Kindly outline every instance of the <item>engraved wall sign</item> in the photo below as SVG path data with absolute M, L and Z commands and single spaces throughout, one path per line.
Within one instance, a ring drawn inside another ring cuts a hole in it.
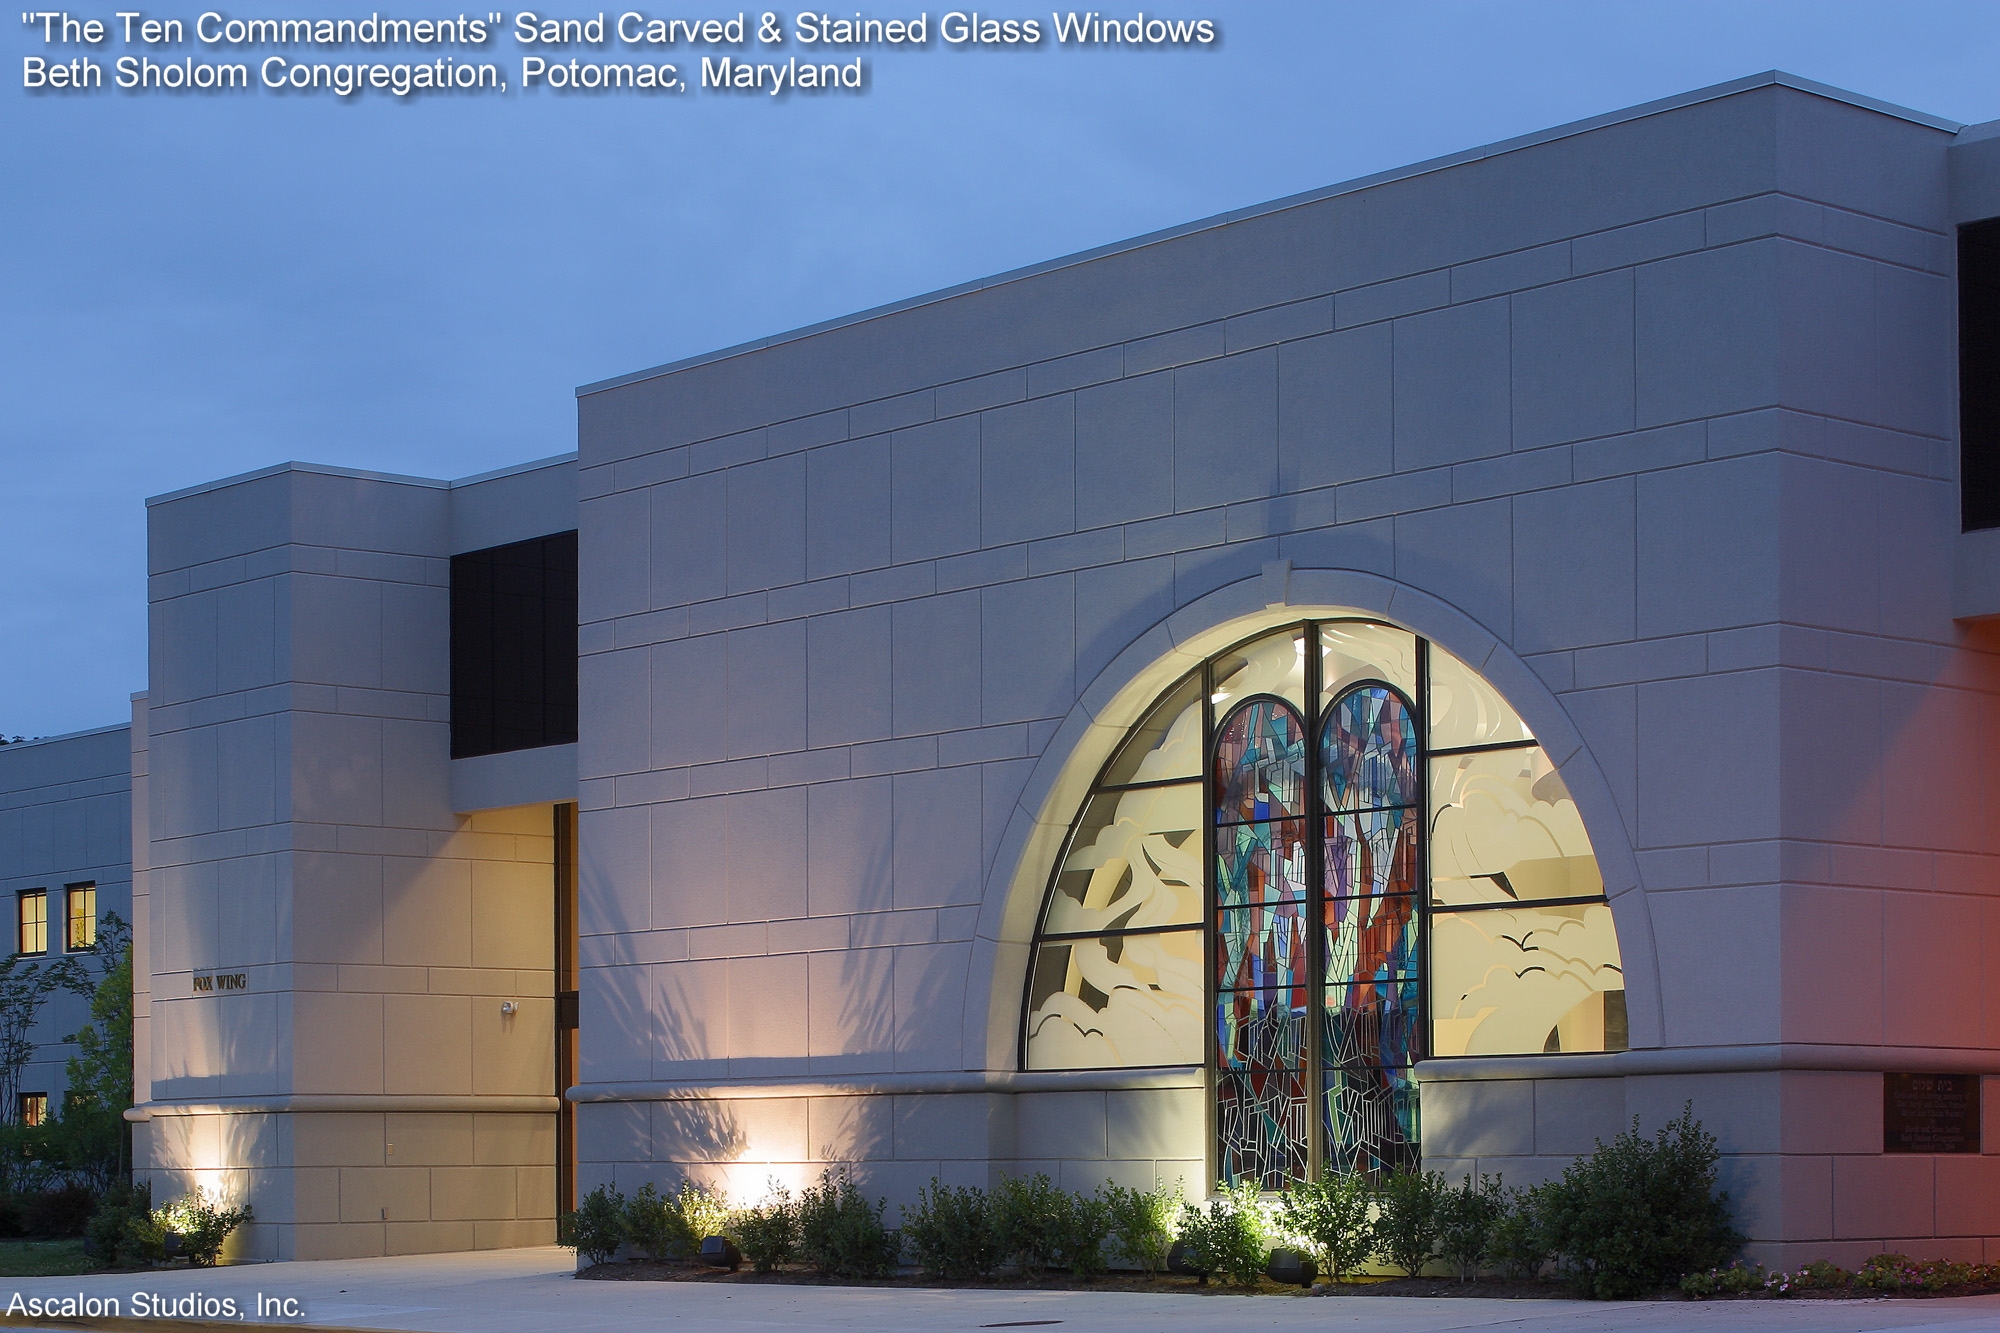
M 1981 1151 L 1980 1076 L 1972 1074 L 1887 1073 L 1884 1077 L 1884 1153 L 1977 1153 Z

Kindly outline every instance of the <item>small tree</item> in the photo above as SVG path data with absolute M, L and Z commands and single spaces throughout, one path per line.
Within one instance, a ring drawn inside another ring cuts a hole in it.
M 133 1015 L 132 964 L 129 926 L 116 914 L 107 912 L 100 922 L 91 952 L 99 977 L 91 993 L 91 1022 L 67 1038 L 78 1050 L 66 1063 L 67 1097 L 59 1118 L 56 1152 L 68 1169 L 100 1194 L 128 1173 L 129 1130 L 122 1113 L 133 1104 Z

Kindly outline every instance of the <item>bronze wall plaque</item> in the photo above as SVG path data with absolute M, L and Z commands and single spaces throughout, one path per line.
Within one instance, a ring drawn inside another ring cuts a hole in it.
M 1884 1075 L 1884 1153 L 1977 1153 L 1981 1152 L 1980 1075 L 1889 1073 Z

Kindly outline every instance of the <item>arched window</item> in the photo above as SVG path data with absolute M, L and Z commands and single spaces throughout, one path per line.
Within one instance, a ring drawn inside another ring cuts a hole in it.
M 1428 1057 L 1617 1050 L 1626 1047 L 1623 980 L 1615 931 L 1589 840 L 1568 790 L 1517 713 L 1466 664 L 1417 636 L 1378 622 L 1328 619 L 1284 627 L 1216 655 L 1164 693 L 1111 758 L 1079 811 L 1045 897 L 1026 989 L 1021 1059 L 1028 1070 L 1206 1065 L 1213 1094 L 1211 1148 L 1217 1177 L 1272 1187 L 1325 1169 L 1374 1172 L 1421 1160 L 1415 1062 Z

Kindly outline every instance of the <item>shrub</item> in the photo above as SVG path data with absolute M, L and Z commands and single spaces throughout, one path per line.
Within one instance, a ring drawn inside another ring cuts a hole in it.
M 1855 1288 L 1879 1291 L 1913 1291 L 1936 1292 L 1973 1284 L 1989 1284 L 2000 1279 L 2000 1269 L 1993 1265 L 1978 1265 L 1942 1260 L 1917 1261 L 1898 1253 L 1884 1253 L 1869 1258 L 1850 1278 Z
M 900 1247 L 900 1239 L 887 1232 L 882 1223 L 883 1201 L 868 1202 L 845 1170 L 824 1172 L 818 1184 L 804 1189 L 798 1204 L 800 1257 L 829 1277 L 884 1277 L 893 1271 Z
M 902 1234 L 922 1270 L 931 1277 L 950 1280 L 987 1277 L 998 1267 L 1002 1257 L 993 1203 L 985 1191 L 974 1187 L 948 1187 L 933 1179 L 928 1188 L 921 1192 L 916 1207 L 905 1211 Z
M 682 1256 L 690 1252 L 676 1219 L 671 1213 L 669 1202 L 661 1196 L 652 1182 L 647 1182 L 628 1200 L 623 1201 L 623 1223 L 619 1241 L 629 1241 L 647 1255 L 656 1260 Z M 618 1246 L 615 1242 L 610 1248 L 614 1252 Z
M 789 1191 L 773 1180 L 765 1198 L 758 1204 L 739 1212 L 732 1220 L 732 1231 L 744 1256 L 748 1258 L 757 1272 L 768 1273 L 778 1265 L 793 1260 L 798 1247 L 798 1208 Z
M 1488 1267 L 1495 1227 L 1505 1207 L 1501 1179 L 1496 1176 L 1479 1176 L 1476 1180 L 1469 1173 L 1459 1186 L 1442 1188 L 1437 1199 L 1438 1249 L 1443 1258 L 1457 1269 L 1462 1283 Z
M 1810 1262 L 1791 1274 L 1775 1273 L 1767 1279 L 1766 1286 L 1775 1295 L 1788 1295 L 1801 1290 L 1845 1289 L 1853 1282 L 1854 1274 L 1824 1259 Z
M 48 1187 L 27 1196 L 23 1201 L 22 1226 L 29 1235 L 47 1238 L 65 1238 L 83 1235 L 87 1222 L 96 1210 L 98 1195 L 86 1185 L 73 1183 Z
M 1057 1257 L 1063 1224 L 1063 1197 L 1046 1174 L 1038 1173 L 1032 1176 L 1005 1178 L 993 1192 L 994 1230 L 1003 1257 L 1015 1263 L 1024 1275 L 1044 1274 Z
M 1057 1191 L 1057 1223 L 1054 1237 L 1056 1257 L 1077 1279 L 1088 1280 L 1104 1273 L 1108 1267 L 1105 1251 L 1105 1244 L 1112 1230 L 1111 1207 L 1101 1194 Z
M 1725 1269 L 1712 1268 L 1701 1272 L 1689 1273 L 1681 1279 L 1680 1288 L 1685 1295 L 1698 1299 L 1720 1294 L 1732 1295 L 1754 1290 L 1762 1291 L 1767 1283 L 1767 1276 L 1761 1265 L 1747 1266 L 1738 1261 Z
M 1521 1280 L 1536 1279 L 1551 1257 L 1545 1217 L 1550 1186 L 1545 1184 L 1526 1189 L 1509 1189 L 1502 1194 L 1500 1215 L 1495 1219 L 1489 1240 L 1489 1261 L 1506 1275 Z
M 210 1266 L 215 1263 L 227 1238 L 238 1226 L 252 1218 L 252 1209 L 247 1205 L 240 1208 L 226 1207 L 199 1187 L 155 1213 L 154 1218 L 163 1231 L 179 1237 L 183 1252 L 194 1266 Z
M 623 1194 L 610 1186 L 600 1185 L 581 1200 L 576 1210 L 564 1213 L 559 1220 L 558 1243 L 571 1248 L 592 1265 L 607 1262 L 627 1237 L 627 1207 Z
M 85 1252 L 109 1267 L 137 1261 L 152 1261 L 164 1258 L 164 1232 L 152 1216 L 150 1184 L 144 1182 L 120 1183 L 114 1185 L 102 1197 L 85 1226 Z
M 1111 1227 L 1119 1252 L 1151 1277 L 1163 1271 L 1175 1234 L 1175 1222 L 1184 1202 L 1182 1189 L 1178 1184 L 1170 1191 L 1158 1183 L 1150 1190 L 1122 1187 L 1107 1181 L 1102 1193 L 1110 1213 Z
M 1278 1207 L 1278 1223 L 1285 1232 L 1298 1239 L 1312 1254 L 1321 1272 L 1337 1280 L 1358 1269 L 1368 1258 L 1373 1242 L 1371 1222 L 1372 1191 L 1366 1178 L 1358 1174 L 1327 1174 L 1315 1181 L 1303 1181 L 1283 1196 Z
M 1679 1119 L 1664 1126 L 1652 1140 L 1641 1136 L 1636 1125 L 1572 1164 L 1548 1190 L 1544 1220 L 1551 1248 L 1557 1253 L 1565 1278 L 1583 1293 L 1598 1299 L 1624 1299 L 1676 1284 L 1689 1272 L 1719 1267 L 1739 1250 L 1744 1238 L 1731 1227 L 1726 1194 L 1716 1194 L 1717 1141 L 1694 1120 L 1690 1103 Z
M 1241 1287 L 1254 1287 L 1265 1268 L 1269 1246 L 1263 1206 L 1257 1185 L 1247 1182 L 1233 1186 L 1221 1184 L 1204 1204 L 1184 1203 L 1179 1220 L 1179 1235 L 1185 1263 L 1204 1280 L 1214 1273 Z
M 1441 1174 L 1398 1169 L 1383 1180 L 1377 1191 L 1377 1214 L 1372 1232 L 1376 1256 L 1414 1278 L 1438 1254 L 1440 1235 L 1440 1205 L 1445 1186 Z
M 710 1236 L 727 1234 L 731 1211 L 723 1191 L 684 1179 L 673 1195 L 664 1202 L 671 1253 L 683 1255 L 698 1253 L 703 1240 Z

